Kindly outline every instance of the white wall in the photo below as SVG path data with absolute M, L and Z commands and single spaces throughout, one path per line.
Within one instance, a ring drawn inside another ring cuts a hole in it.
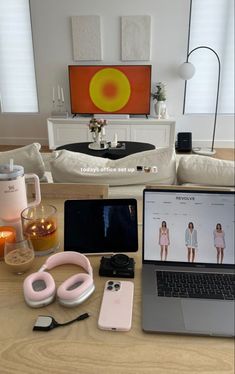
M 197 115 L 182 115 L 184 83 L 177 75 L 177 69 L 180 63 L 184 61 L 186 56 L 189 4 L 190 0 L 65 0 L 31 0 L 31 8 L 36 70 L 40 111 L 40 114 L 0 114 L 0 144 L 25 144 L 35 140 L 47 145 L 47 135 L 46 118 L 50 115 L 52 94 L 52 87 L 61 84 L 65 90 L 65 99 L 69 109 L 69 92 L 67 66 L 74 63 L 72 56 L 71 15 L 100 15 L 102 24 L 103 54 L 103 63 L 121 63 L 120 56 L 120 15 L 152 15 L 152 51 L 151 55 L 152 73 L 152 82 L 162 81 L 167 83 L 167 102 L 169 114 L 176 119 L 176 131 L 192 131 L 194 144 L 199 145 L 206 143 L 211 144 L 213 121 L 213 116 Z M 220 147 L 233 146 L 234 139 L 233 116 L 218 116 L 215 146 Z

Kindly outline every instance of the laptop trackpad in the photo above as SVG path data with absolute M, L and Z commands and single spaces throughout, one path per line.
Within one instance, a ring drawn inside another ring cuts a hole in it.
M 143 316 L 143 329 L 146 331 L 171 332 L 180 332 L 185 330 L 182 311 L 181 304 L 180 300 L 175 298 L 158 298 L 156 299 L 155 295 L 143 295 L 143 307 L 144 311 Z
M 233 309 L 232 304 L 218 301 L 210 300 L 201 300 L 199 299 L 195 300 L 181 299 L 183 313 L 185 326 L 186 330 L 189 331 L 205 334 L 220 335 L 232 335 L 234 330 Z

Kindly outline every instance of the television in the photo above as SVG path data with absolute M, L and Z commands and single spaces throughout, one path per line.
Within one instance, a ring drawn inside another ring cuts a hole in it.
M 148 115 L 150 111 L 151 83 L 151 65 L 69 65 L 69 72 L 71 111 L 72 114 L 100 114 L 104 113 L 111 114 L 140 114 Z

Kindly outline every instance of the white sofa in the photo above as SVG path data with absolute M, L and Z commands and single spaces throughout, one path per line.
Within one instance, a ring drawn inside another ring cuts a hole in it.
M 182 184 L 199 185 L 219 187 L 227 187 L 230 189 L 234 187 L 234 162 L 216 159 L 204 156 L 192 155 L 176 155 L 173 148 L 163 148 L 134 154 L 118 160 L 112 160 L 100 158 L 63 150 L 50 153 L 40 153 L 41 146 L 37 143 L 35 143 L 10 151 L 4 152 L 0 152 L 0 164 L 8 163 L 10 158 L 13 158 L 15 163 L 24 166 L 26 172 L 34 172 L 38 175 L 42 182 L 76 183 L 109 184 L 109 197 L 138 197 L 142 196 L 142 192 L 145 185 L 156 184 L 165 185 Z

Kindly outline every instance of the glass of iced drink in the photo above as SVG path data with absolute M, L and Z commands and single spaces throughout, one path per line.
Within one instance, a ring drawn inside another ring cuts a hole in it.
M 33 248 L 32 244 L 30 240 L 20 240 L 22 241 L 10 242 L 5 241 L 4 256 L 4 260 L 7 267 L 10 272 L 17 274 L 22 274 L 24 273 L 31 268 L 32 265 L 35 257 Z

